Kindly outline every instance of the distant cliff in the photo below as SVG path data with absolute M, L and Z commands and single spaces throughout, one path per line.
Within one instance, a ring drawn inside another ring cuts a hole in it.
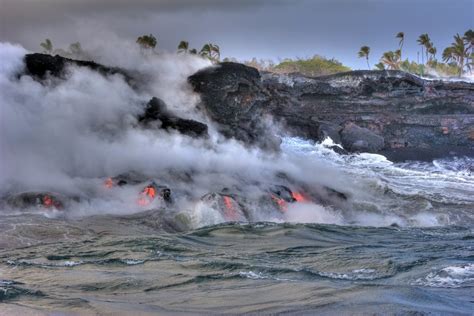
M 287 133 L 315 140 L 322 140 L 328 136 L 351 152 L 367 152 L 382 153 L 395 160 L 411 159 L 416 160 L 455 155 L 465 155 L 474 156 L 474 83 L 425 80 L 402 71 L 355 71 L 314 78 L 297 75 L 285 75 L 270 73 L 261 73 L 256 69 L 241 64 L 228 62 L 201 70 L 187 79 L 195 91 L 201 95 L 200 109 L 217 124 L 221 134 L 264 149 L 278 150 L 279 141 L 275 134 Z M 122 75 L 129 84 L 136 87 L 140 85 L 139 74 L 132 74 L 122 69 L 104 66 L 93 62 L 72 60 L 61 57 L 41 54 L 25 55 L 26 73 L 40 79 L 47 75 L 61 77 L 67 70 L 68 64 L 90 68 L 105 75 Z M 198 122 L 180 120 L 168 112 L 167 118 L 170 123 L 165 128 L 181 129 L 193 135 L 206 135 L 207 128 Z
M 202 106 L 214 120 L 220 123 L 224 132 L 244 141 L 267 144 L 272 135 L 269 123 L 261 119 L 269 115 L 294 135 L 319 140 L 329 136 L 350 151 L 365 151 L 385 154 L 395 160 L 412 159 L 424 159 L 452 155 L 474 155 L 474 83 L 425 80 L 401 71 L 356 71 L 315 78 L 306 77 L 299 75 L 261 74 L 255 69 L 237 63 L 223 63 L 218 66 L 202 70 L 190 77 L 189 81 L 202 96 Z

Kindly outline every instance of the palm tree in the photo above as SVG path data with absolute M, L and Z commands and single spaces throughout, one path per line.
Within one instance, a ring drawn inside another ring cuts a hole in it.
M 211 51 L 210 44 L 207 44 L 203 45 L 203 46 L 199 52 L 199 55 L 203 57 L 209 58 L 210 60 L 210 56 L 211 52 L 210 54 Z
M 470 30 L 466 31 L 463 38 L 466 43 L 467 48 L 468 52 L 470 49 L 470 53 L 469 56 L 470 62 L 467 61 L 467 64 L 471 73 L 472 73 L 472 68 L 474 64 L 474 32 L 471 28 Z
M 435 48 L 431 42 L 430 48 L 429 46 L 428 48 L 428 52 L 431 56 L 430 57 L 430 61 L 431 61 L 435 60 L 437 51 L 436 46 Z
M 151 34 L 147 35 L 145 35 L 138 37 L 136 41 L 140 46 L 143 49 L 149 49 L 154 50 L 157 44 L 157 39 Z
M 458 33 L 454 37 L 454 42 L 448 47 L 444 50 L 442 55 L 443 61 L 448 62 L 453 62 L 457 63 L 459 70 L 459 76 L 461 76 L 465 65 L 465 61 L 469 58 L 468 49 L 464 40 Z
M 358 51 L 358 57 L 361 58 L 365 58 L 367 62 L 368 69 L 370 70 L 369 57 L 370 51 L 370 47 L 368 46 L 363 46 L 360 49 L 359 53 Z
M 400 52 L 402 51 L 404 42 L 404 32 L 400 32 L 396 34 L 396 38 L 400 39 L 399 40 L 399 46 Z M 401 60 L 401 57 L 400 58 Z
M 211 58 L 216 61 L 219 61 L 220 59 L 220 47 L 218 45 L 210 43 L 211 49 Z
M 466 42 L 469 50 L 470 48 L 473 54 L 474 52 L 474 32 L 471 28 L 470 30 L 466 31 L 463 38 Z
M 47 38 L 44 42 L 40 43 L 40 46 L 44 49 L 43 53 L 50 54 L 52 54 L 53 50 L 53 45 L 50 39 Z
M 189 42 L 183 40 L 179 43 L 178 48 L 178 53 L 186 53 L 184 54 L 188 53 L 189 47 Z
M 69 49 L 69 50 L 73 56 L 78 57 L 78 56 L 82 56 L 84 52 L 83 51 L 80 42 L 78 42 L 70 44 Z
M 395 70 L 399 70 L 400 64 L 401 51 L 399 50 L 395 50 L 397 51 L 389 51 L 384 53 L 381 59 L 381 63 L 387 66 L 389 68 L 387 69 Z
M 220 57 L 220 50 L 219 46 L 211 43 L 206 43 L 208 44 L 203 45 L 202 49 L 200 50 L 199 55 L 200 55 L 209 59 L 212 61 L 219 61 Z
M 420 35 L 417 41 L 422 47 L 422 64 L 424 64 L 424 54 L 423 47 L 425 47 L 427 60 L 428 60 L 428 55 L 427 48 L 429 48 L 431 42 L 428 34 L 426 33 Z
M 385 65 L 381 62 L 380 62 L 376 64 L 375 63 L 375 67 L 380 70 L 385 70 Z

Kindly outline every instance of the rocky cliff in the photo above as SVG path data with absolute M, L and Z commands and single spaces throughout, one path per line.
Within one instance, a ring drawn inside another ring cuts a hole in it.
M 270 116 L 291 134 L 317 140 L 330 136 L 335 141 L 343 144 L 347 150 L 383 153 L 396 160 L 411 159 L 430 159 L 435 157 L 453 155 L 474 155 L 474 83 L 426 80 L 400 71 L 357 71 L 316 78 L 310 78 L 299 75 L 260 74 L 256 69 L 233 63 L 223 63 L 218 66 L 202 70 L 188 79 L 202 98 L 202 105 L 213 119 L 220 123 L 229 136 L 254 142 L 271 139 L 272 133 L 263 117 Z
M 465 155 L 474 156 L 474 83 L 427 80 L 399 71 L 356 71 L 321 77 L 311 78 L 296 74 L 288 75 L 265 73 L 238 63 L 222 63 L 216 66 L 204 69 L 189 77 L 188 81 L 201 96 L 200 109 L 216 123 L 221 133 L 230 138 L 235 138 L 245 143 L 271 150 L 278 149 L 279 141 L 275 134 L 289 134 L 319 141 L 329 136 L 348 151 L 382 153 L 394 160 L 419 160 L 452 155 Z M 122 75 L 131 86 L 136 87 L 141 83 L 135 75 L 119 68 L 107 67 L 93 62 L 72 60 L 61 57 L 41 54 L 30 54 L 25 56 L 26 73 L 41 80 L 48 75 L 62 77 L 67 71 L 67 65 L 86 67 L 106 75 Z M 164 110 L 156 98 L 144 108 L 144 116 L 139 119 L 147 126 L 155 126 L 157 120 L 160 128 L 171 129 L 193 136 L 203 136 L 207 134 L 207 126 L 199 122 L 179 118 Z

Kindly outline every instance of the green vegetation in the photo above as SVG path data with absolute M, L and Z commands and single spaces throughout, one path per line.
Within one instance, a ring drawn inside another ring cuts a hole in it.
M 383 54 L 381 59 L 380 62 L 389 69 L 392 70 L 398 70 L 400 69 L 401 55 L 401 51 L 399 48 L 398 50 L 392 51 L 388 51 L 384 53 Z
M 461 37 L 458 33 L 454 37 L 454 42 L 448 47 L 443 51 L 442 57 L 443 61 L 448 62 L 453 62 L 457 64 L 459 71 L 459 76 L 461 76 L 465 68 L 472 72 L 473 52 L 472 54 L 473 47 L 472 42 L 473 32 L 474 31 L 470 30 L 465 33 L 464 37 Z
M 220 59 L 220 47 L 217 45 L 210 43 L 206 43 L 202 48 L 199 53 L 200 56 L 207 58 L 212 61 L 214 62 L 218 62 Z
M 68 49 L 64 49 L 60 48 L 54 49 L 53 42 L 49 39 L 45 39 L 45 41 L 41 43 L 40 42 L 40 47 L 44 48 L 43 49 L 43 53 L 53 55 L 60 55 L 67 58 L 82 59 L 89 59 L 89 57 L 87 53 L 83 50 L 81 45 L 79 42 L 73 43 L 69 45 Z
M 189 52 L 189 42 L 187 41 L 182 40 L 178 45 L 178 53 L 183 53 L 185 54 Z
M 368 69 L 370 70 L 369 57 L 370 51 L 370 47 L 368 46 L 362 46 L 359 51 L 358 56 L 360 58 L 365 58 L 367 62 Z
M 395 37 L 398 41 L 398 49 L 384 52 L 378 63 L 374 65 L 376 69 L 401 70 L 419 75 L 434 74 L 448 76 L 461 76 L 468 71 L 472 74 L 474 66 L 474 30 L 467 30 L 463 36 L 456 34 L 453 43 L 442 51 L 442 62 L 436 58 L 437 50 L 427 33 L 422 34 L 416 39 L 421 48 L 422 63 L 402 59 L 402 52 L 405 40 L 405 32 L 398 32 Z M 242 63 L 260 70 L 281 73 L 300 73 L 307 76 L 317 76 L 328 75 L 352 70 L 335 59 L 330 59 L 317 55 L 310 58 L 285 59 L 276 64 L 271 60 L 253 59 Z M 212 43 L 205 43 L 199 51 L 195 48 L 191 48 L 188 41 L 182 40 L 177 47 L 177 53 L 183 55 L 190 54 L 205 58 L 215 63 L 219 62 L 221 57 L 220 47 Z M 70 44 L 67 50 L 61 49 L 54 49 L 51 39 L 46 39 L 39 45 L 46 54 L 57 54 L 65 57 L 79 59 L 89 59 L 87 52 L 83 50 L 79 42 Z M 152 34 L 139 36 L 136 41 L 143 53 L 148 52 L 156 54 L 157 38 Z M 359 50 L 358 57 L 366 59 L 368 69 L 371 69 L 369 58 L 371 51 L 370 46 L 364 45 Z M 227 58 L 223 61 L 233 61 L 238 62 L 235 58 Z
M 187 41 L 182 40 L 178 45 L 177 49 L 177 53 L 180 54 L 187 54 L 198 55 L 202 57 L 206 58 L 212 61 L 213 62 L 219 62 L 220 60 L 220 48 L 218 45 L 211 43 L 207 43 L 203 45 L 203 46 L 199 52 L 194 48 L 190 49 L 189 46 L 189 42 Z
M 474 30 L 467 30 L 463 36 L 456 34 L 454 37 L 454 42 L 448 47 L 443 50 L 442 57 L 442 63 L 436 59 L 437 50 L 427 33 L 422 34 L 418 37 L 417 42 L 421 47 L 421 55 L 422 59 L 421 64 L 406 59 L 402 60 L 402 51 L 405 38 L 403 31 L 396 34 L 396 38 L 399 39 L 399 49 L 392 51 L 384 52 L 379 63 L 375 64 L 376 69 L 382 70 L 386 69 L 393 70 L 402 70 L 419 75 L 423 75 L 433 73 L 444 76 L 461 76 L 468 70 L 471 74 L 474 67 Z M 366 57 L 369 68 L 368 58 L 370 50 L 369 46 L 362 46 L 358 54 L 359 58 Z
M 82 48 L 81 44 L 78 42 L 70 44 L 67 50 L 59 48 L 57 49 L 53 49 L 53 42 L 49 39 L 44 39 L 46 40 L 39 45 L 43 50 L 42 52 L 46 54 L 56 55 L 60 55 L 67 58 L 82 59 L 90 59 L 88 54 Z M 214 63 L 220 62 L 220 48 L 218 45 L 211 43 L 204 44 L 200 51 L 194 48 L 189 48 L 189 42 L 182 40 L 178 45 L 177 54 L 190 54 L 199 56 L 210 60 Z M 157 38 L 152 34 L 139 36 L 136 41 L 143 53 L 149 53 L 158 54 L 155 50 L 157 43 Z
M 137 38 L 136 43 L 138 43 L 142 49 L 147 50 L 154 50 L 157 44 L 157 39 L 151 34 L 147 35 L 144 35 Z
M 396 38 L 399 39 L 399 46 L 400 54 L 400 58 L 401 60 L 403 46 L 405 37 L 404 32 L 399 32 L 398 34 L 397 32 Z
M 311 58 L 307 59 L 296 59 L 298 60 L 286 59 L 271 69 L 277 72 L 288 73 L 296 72 L 308 76 L 317 76 L 333 74 L 335 73 L 348 71 L 352 70 L 349 67 L 345 66 L 341 63 L 335 59 L 328 59 L 327 58 L 316 55 Z
M 40 43 L 40 46 L 44 49 L 43 53 L 48 54 L 52 54 L 53 52 L 53 45 L 50 39 L 46 39 L 44 42 Z

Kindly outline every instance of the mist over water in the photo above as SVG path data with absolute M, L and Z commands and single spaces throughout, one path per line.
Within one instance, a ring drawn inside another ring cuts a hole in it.
M 398 225 L 403 226 L 434 226 L 472 223 L 473 215 L 469 210 L 473 204 L 474 182 L 472 176 L 472 161 L 468 158 L 456 160 L 460 165 L 442 169 L 442 162 L 436 162 L 432 165 L 395 165 L 379 155 L 366 154 L 341 156 L 326 148 L 326 144 L 315 144 L 301 139 L 285 137 L 285 130 L 274 129 L 282 139 L 282 153 L 268 153 L 222 137 L 203 113 L 196 108 L 199 98 L 187 83 L 186 78 L 209 63 L 198 57 L 171 54 L 145 55 L 131 45 L 122 44 L 120 59 L 115 51 L 102 47 L 104 54 L 96 59 L 108 65 L 122 67 L 136 74 L 143 84 L 138 88 L 129 87 L 122 75 L 104 76 L 84 67 L 69 67 L 65 80 L 51 77 L 41 83 L 26 75 L 19 77 L 23 70 L 23 57 L 26 52 L 21 46 L 2 42 L 0 49 L 2 63 L 0 85 L 2 104 L 0 194 L 5 195 L 28 191 L 48 191 L 78 197 L 67 209 L 68 216 L 87 216 L 97 214 L 130 214 L 164 206 L 157 202 L 144 208 L 136 206 L 136 198 L 142 187 L 138 185 L 104 190 L 104 179 L 129 172 L 139 173 L 156 182 L 169 186 L 175 195 L 176 211 L 186 212 L 195 227 L 226 222 L 216 210 L 198 202 L 200 197 L 210 192 L 219 192 L 225 188 L 236 189 L 241 196 L 254 197 L 265 193 L 268 186 L 282 184 L 281 172 L 300 187 L 324 186 L 345 194 L 349 202 L 340 208 L 309 202 L 291 204 L 284 216 L 261 210 L 258 205 L 252 205 L 252 218 L 259 221 L 347 224 L 378 226 Z M 210 127 L 208 139 L 197 139 L 162 130 L 143 129 L 136 120 L 152 96 L 161 97 L 176 114 L 204 122 Z
M 95 60 L 107 65 L 121 67 L 138 76 L 139 86 L 132 88 L 121 75 L 103 76 L 87 68 L 70 67 L 63 79 L 50 77 L 41 82 L 23 74 L 25 48 L 9 43 L 0 43 L 0 196 L 2 200 L 22 192 L 52 192 L 69 198 L 65 209 L 19 208 L 3 202 L 0 209 L 0 313 L 45 315 L 52 312 L 74 312 L 87 314 L 140 313 L 144 315 L 188 313 L 291 313 L 312 314 L 315 310 L 327 314 L 398 314 L 402 313 L 470 314 L 472 310 L 474 194 L 474 160 L 469 157 L 455 157 L 427 162 L 393 163 L 380 155 L 363 153 L 342 156 L 330 149 L 334 144 L 327 138 L 322 144 L 289 136 L 277 125 L 274 132 L 281 138 L 281 152 L 271 153 L 223 137 L 205 114 L 198 109 L 199 97 L 187 83 L 187 77 L 210 63 L 196 57 L 165 54 L 144 56 L 132 43 L 117 41 L 115 50 L 99 42 L 91 52 Z M 137 120 L 152 96 L 161 97 L 175 114 L 207 123 L 210 138 L 194 138 L 174 132 L 142 127 Z M 261 202 L 275 185 L 285 185 L 298 194 L 297 202 L 285 204 L 280 211 Z M 173 198 L 171 205 L 160 198 L 144 206 L 136 202 L 148 181 L 169 187 Z M 108 178 L 131 172 L 144 181 L 110 188 L 104 186 Z M 224 191 L 237 200 L 223 198 L 223 205 L 233 212 L 229 218 L 213 194 Z M 345 200 L 334 200 L 334 194 L 344 194 Z M 330 203 L 318 202 L 314 195 Z

